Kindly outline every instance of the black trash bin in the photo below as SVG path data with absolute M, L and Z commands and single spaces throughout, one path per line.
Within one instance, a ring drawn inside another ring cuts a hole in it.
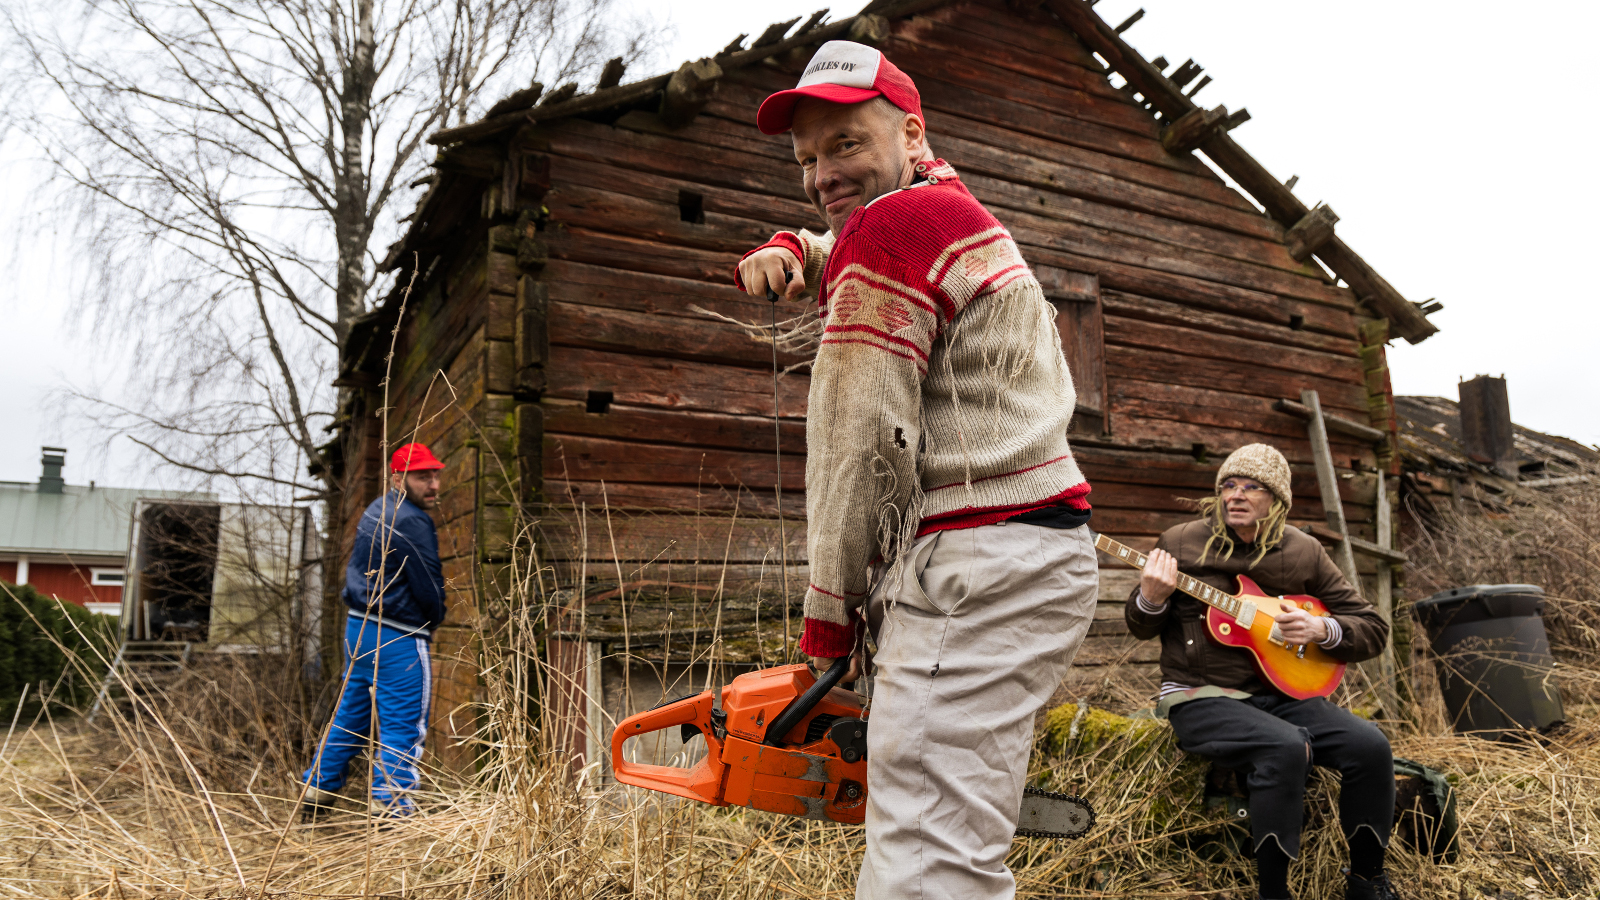
M 1431 644 L 1441 663 L 1440 672 L 1442 695 L 1456 731 L 1497 739 L 1524 729 L 1545 730 L 1563 721 L 1562 701 L 1551 675 L 1553 663 L 1542 617 L 1545 593 L 1536 585 L 1472 585 L 1441 592 L 1415 604 L 1414 615 L 1430 636 Z

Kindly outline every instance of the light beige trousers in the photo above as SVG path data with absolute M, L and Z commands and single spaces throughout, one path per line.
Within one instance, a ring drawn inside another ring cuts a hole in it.
M 865 856 L 857 887 L 857 900 L 998 900 L 1015 896 L 1015 881 L 1005 862 L 1019 813 L 1031 749 L 1035 716 L 1061 682 L 1093 618 L 1097 594 L 1097 565 L 1087 527 L 1065 530 L 1013 523 L 929 534 L 912 546 L 903 577 L 884 579 L 868 602 L 868 620 L 878 645 L 868 741 L 868 789 Z

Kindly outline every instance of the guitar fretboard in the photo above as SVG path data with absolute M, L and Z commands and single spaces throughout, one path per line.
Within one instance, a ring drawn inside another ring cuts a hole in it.
M 1178 590 L 1237 618 L 1243 609 L 1244 602 L 1241 598 L 1226 593 L 1180 572 L 1176 582 Z M 1142 570 L 1148 559 L 1146 555 L 1101 534 L 1096 536 L 1095 548 Z

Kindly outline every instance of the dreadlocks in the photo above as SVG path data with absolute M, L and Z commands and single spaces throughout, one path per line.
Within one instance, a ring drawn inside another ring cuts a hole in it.
M 1230 559 L 1235 547 L 1227 528 L 1224 515 L 1224 506 L 1219 496 L 1214 495 L 1196 500 L 1201 517 L 1210 523 L 1211 534 L 1203 548 L 1199 559 L 1203 563 L 1214 546 L 1218 551 L 1220 560 Z M 1255 558 L 1249 563 L 1252 567 L 1282 541 L 1288 517 L 1288 506 L 1274 496 L 1268 512 L 1258 523 Z

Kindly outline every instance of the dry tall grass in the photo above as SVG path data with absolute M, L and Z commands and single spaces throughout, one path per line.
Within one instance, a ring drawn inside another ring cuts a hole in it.
M 297 780 L 322 725 L 282 699 L 270 656 L 214 660 L 107 713 L 94 728 L 56 707 L 36 722 L 15 722 L 0 749 L 0 896 L 36 898 L 401 898 L 710 898 L 851 897 L 863 839 L 856 828 L 711 808 L 651 793 L 596 785 L 593 769 L 574 772 L 539 710 L 555 676 L 544 665 L 542 592 L 530 574 L 500 609 L 516 611 L 485 622 L 472 664 L 482 670 L 475 772 L 429 771 L 419 816 L 388 826 L 354 813 L 312 827 L 298 823 Z M 1043 723 L 1034 774 L 1040 783 L 1084 794 L 1101 814 L 1095 832 L 1079 842 L 1018 841 L 1012 857 L 1021 897 L 1251 897 L 1252 865 L 1217 839 L 1230 827 L 1223 812 L 1202 810 L 1198 795 L 1203 766 L 1176 751 L 1166 725 L 1152 721 L 1131 727 L 1097 711 L 1066 708 Z M 1393 725 L 1396 753 L 1447 772 L 1457 785 L 1462 823 L 1462 854 L 1454 864 L 1439 865 L 1396 844 L 1391 865 L 1407 898 L 1593 898 L 1600 883 L 1600 716 L 1594 706 L 1569 702 L 1570 728 L 1549 740 L 1500 745 L 1442 733 L 1439 715 L 1420 717 L 1429 727 Z M 1343 842 L 1332 814 L 1338 779 L 1319 773 L 1313 781 L 1305 853 L 1292 874 L 1299 897 L 1340 897 Z M 1559 623 L 1569 679 L 1580 695 L 1600 682 L 1600 672 L 1582 655 L 1589 583 L 1577 579 L 1551 591 L 1576 598 L 1572 622 Z M 1566 559 L 1571 551 L 1533 542 L 1549 555 L 1530 559 Z

